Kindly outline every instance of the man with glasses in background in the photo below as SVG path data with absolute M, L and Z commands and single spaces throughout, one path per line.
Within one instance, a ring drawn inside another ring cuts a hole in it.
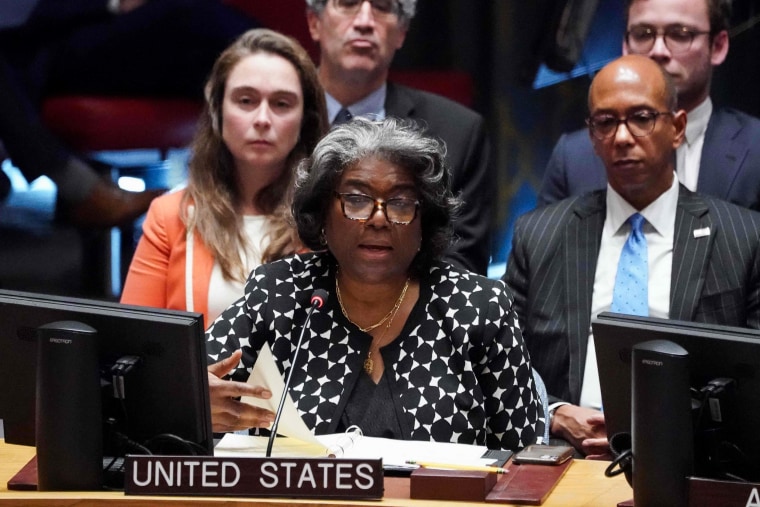
M 686 112 L 678 108 L 675 82 L 664 67 L 641 55 L 626 55 L 605 66 L 594 79 L 589 92 L 589 113 L 587 135 L 606 172 L 607 187 L 536 209 L 517 219 L 505 280 L 515 295 L 514 303 L 533 365 L 544 379 L 550 399 L 550 435 L 566 440 L 587 457 L 609 457 L 593 339 L 590 333 L 591 319 L 603 311 L 734 326 L 760 328 L 760 213 L 694 192 L 680 184 L 675 174 L 675 154 L 687 131 Z
M 685 140 L 676 153 L 678 178 L 687 188 L 718 197 L 751 209 L 760 210 L 760 129 L 760 120 L 736 110 L 724 108 L 715 109 L 710 98 L 710 91 L 713 67 L 720 65 L 727 56 L 729 48 L 728 32 L 731 10 L 731 0 L 628 0 L 626 31 L 623 42 L 623 54 L 638 54 L 647 56 L 661 65 L 674 81 L 678 92 L 678 106 L 689 114 Z M 551 203 L 569 196 L 605 187 L 606 178 L 602 161 L 595 156 L 587 132 L 580 131 L 562 135 L 547 166 L 538 198 L 539 205 Z
M 396 51 L 402 47 L 411 21 L 415 14 L 416 0 L 306 0 L 308 25 L 312 37 L 320 46 L 319 76 L 326 93 L 329 120 L 334 125 L 358 116 L 381 120 L 387 117 L 408 118 L 426 128 L 426 134 L 444 141 L 447 148 L 447 162 L 451 172 L 452 192 L 462 198 L 463 205 L 454 223 L 455 241 L 444 258 L 455 265 L 485 275 L 490 257 L 494 200 L 496 196 L 496 174 L 490 162 L 488 141 L 482 116 L 464 106 L 440 96 L 396 84 L 388 81 L 389 70 Z

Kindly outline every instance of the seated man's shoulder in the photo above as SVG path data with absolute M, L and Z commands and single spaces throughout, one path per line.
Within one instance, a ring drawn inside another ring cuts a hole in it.
M 588 129 L 584 128 L 565 133 L 560 137 L 564 142 L 565 144 L 574 146 L 583 147 L 589 147 L 593 149 Z
M 482 115 L 462 104 L 453 100 L 438 94 L 394 83 L 389 83 L 389 95 L 396 94 L 399 100 L 405 99 L 413 103 L 415 112 L 418 116 L 434 121 L 436 117 L 428 113 L 446 111 L 446 118 L 441 119 L 449 122 L 451 117 L 456 117 L 458 122 L 463 122 L 466 124 L 475 123 L 479 124 L 484 122 Z
M 743 127 L 752 129 L 754 131 L 760 131 L 760 118 L 757 117 L 736 109 L 727 107 L 716 110 L 713 114 L 715 118 L 724 121 L 735 121 Z
M 721 199 L 702 194 L 693 194 L 697 198 L 693 202 L 697 204 L 695 208 L 687 204 L 687 209 L 692 207 L 691 212 L 696 212 L 701 215 L 700 210 L 706 209 L 712 223 L 720 236 L 727 239 L 730 244 L 750 246 L 755 249 L 760 248 L 760 212 L 743 207 Z
M 605 202 L 605 190 L 599 190 L 576 196 L 572 196 L 551 204 L 536 208 L 518 217 L 515 223 L 513 238 L 513 249 L 521 251 L 529 255 L 543 255 L 548 251 L 558 247 L 563 243 L 568 228 L 584 227 L 583 223 L 595 215 L 603 214 Z M 588 223 L 596 224 L 603 221 L 603 217 Z
M 538 223 L 550 223 L 559 226 L 566 223 L 567 220 L 578 213 L 582 214 L 603 209 L 605 202 L 604 198 L 606 190 L 597 190 L 578 195 L 574 195 L 553 203 L 535 208 L 525 213 L 517 218 L 518 222 L 535 224 Z
M 716 142 L 730 142 L 729 146 L 741 147 L 747 150 L 747 155 L 754 166 L 760 154 L 760 144 L 756 141 L 760 133 L 760 118 L 732 108 L 719 108 L 713 112 L 709 122 L 706 137 L 706 143 L 712 143 L 710 147 L 714 147 Z M 745 165 L 748 160 L 744 160 Z
M 553 149 L 553 155 L 555 164 L 567 171 L 580 171 L 587 172 L 589 167 L 602 170 L 604 169 L 594 150 L 588 130 L 584 128 L 570 132 L 563 133 L 557 141 Z M 563 161 L 562 165 L 557 163 L 556 157 L 558 157 Z
M 730 217 L 747 223 L 756 228 L 760 228 L 760 212 L 716 197 L 700 193 L 699 195 L 704 201 L 710 211 L 721 217 Z

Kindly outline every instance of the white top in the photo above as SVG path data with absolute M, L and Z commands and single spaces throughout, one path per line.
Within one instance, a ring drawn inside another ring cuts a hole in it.
M 713 110 L 713 106 L 709 96 L 703 103 L 688 113 L 685 140 L 677 150 L 677 172 L 679 180 L 691 191 L 696 191 L 700 168 L 701 161 L 701 157 L 707 126 Z
M 592 319 L 602 312 L 610 309 L 618 263 L 624 245 L 630 233 L 630 225 L 626 222 L 630 216 L 638 212 L 646 219 L 642 229 L 647 242 L 648 274 L 648 296 L 649 316 L 664 318 L 669 317 L 669 307 L 675 220 L 678 197 L 678 179 L 674 176 L 672 186 L 647 207 L 640 211 L 635 209 L 608 185 L 606 201 L 607 208 L 595 276 L 591 312 Z M 590 328 L 584 377 L 581 393 L 581 406 L 601 408 L 601 398 L 593 335 Z
M 244 292 L 245 281 L 227 280 L 223 278 L 220 264 L 215 260 L 209 284 L 208 299 L 208 312 L 209 324 L 215 320 L 218 315 L 232 303 L 241 297 Z M 243 217 L 244 232 L 248 240 L 248 250 L 240 253 L 246 273 L 250 273 L 254 269 L 261 264 L 262 253 L 266 246 L 263 241 L 268 229 L 269 221 L 267 216 L 261 215 L 257 216 L 247 215 Z

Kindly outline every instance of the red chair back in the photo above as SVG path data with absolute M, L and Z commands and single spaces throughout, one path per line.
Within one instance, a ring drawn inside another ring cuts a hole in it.
M 162 151 L 186 146 L 192 139 L 202 107 L 200 101 L 181 99 L 129 97 L 70 96 L 49 97 L 43 102 L 42 115 L 44 123 L 71 147 L 78 151 L 87 152 L 106 150 L 157 149 Z

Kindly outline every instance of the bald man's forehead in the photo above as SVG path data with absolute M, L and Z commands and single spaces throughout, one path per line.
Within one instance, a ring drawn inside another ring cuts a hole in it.
M 617 68 L 613 78 L 616 82 L 625 83 L 631 83 L 638 82 L 642 79 L 639 73 L 631 68 L 626 66 L 621 66 Z
M 590 111 L 599 99 L 618 101 L 635 94 L 639 100 L 659 103 L 665 101 L 666 89 L 666 83 L 661 69 L 657 63 L 648 58 L 636 55 L 637 56 L 624 56 L 604 67 L 593 80 L 589 93 L 589 107 Z
M 639 75 L 627 74 L 616 74 L 614 79 L 607 79 L 595 83 L 589 96 L 589 111 L 593 113 L 600 110 L 621 112 L 635 110 L 644 108 L 661 110 L 667 107 L 665 103 L 663 88 L 643 79 Z

